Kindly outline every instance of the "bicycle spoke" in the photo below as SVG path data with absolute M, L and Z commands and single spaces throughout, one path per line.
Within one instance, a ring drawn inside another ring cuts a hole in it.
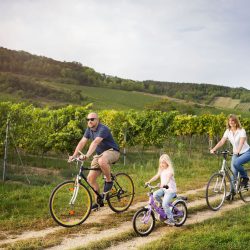
M 118 173 L 115 177 L 114 181 L 114 185 L 112 189 L 107 198 L 108 205 L 109 205 L 111 209 L 115 212 L 122 212 L 128 209 L 131 204 L 133 200 L 134 194 L 134 187 L 132 179 L 126 174 L 124 173 Z
M 178 200 L 180 201 L 177 201 L 172 209 L 173 214 L 175 222 L 175 226 L 179 227 L 180 226 L 184 224 L 186 220 L 187 216 L 187 209 L 186 205 L 184 201 Z
M 240 189 L 239 193 L 241 198 L 244 202 L 249 203 L 250 201 L 250 185 L 245 186 L 247 187 L 240 187 Z
M 154 228 L 155 224 L 155 218 L 153 213 L 152 212 L 150 213 L 147 208 L 142 208 L 136 212 L 133 218 L 133 227 L 136 233 L 140 235 L 141 236 L 145 236 L 150 234 Z
M 67 181 L 57 186 L 53 192 L 50 198 L 50 211 L 54 220 L 59 224 L 63 226 L 68 227 L 74 226 L 80 224 L 85 220 L 86 220 L 89 215 L 92 201 L 91 202 L 91 197 L 87 188 L 81 184 L 76 188 L 74 181 Z
M 222 205 L 224 201 L 226 193 L 226 185 L 224 176 L 221 174 L 217 173 L 213 175 L 212 175 L 207 185 L 206 192 L 206 201 L 208 206 L 213 210 L 218 210 Z

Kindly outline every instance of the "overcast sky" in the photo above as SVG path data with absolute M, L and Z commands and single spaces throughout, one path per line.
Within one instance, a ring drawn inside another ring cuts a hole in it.
M 246 0 L 0 0 L 0 46 L 16 50 L 21 50 L 63 61 L 79 61 L 85 66 L 91 67 L 98 72 L 133 80 L 151 80 L 202 83 L 206 83 L 236 87 L 244 87 L 250 89 L 250 1 Z

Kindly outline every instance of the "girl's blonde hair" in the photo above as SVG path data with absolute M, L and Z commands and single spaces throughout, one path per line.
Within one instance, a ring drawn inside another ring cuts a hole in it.
M 159 171 L 160 169 L 160 163 L 162 162 L 166 162 L 174 175 L 174 171 L 173 164 L 168 154 L 162 154 L 159 159 Z
M 228 117 L 227 124 L 227 128 L 230 129 L 231 128 L 229 124 L 229 120 L 231 119 L 232 120 L 236 123 L 236 127 L 237 129 L 242 127 L 240 122 L 237 116 L 233 114 L 230 114 Z

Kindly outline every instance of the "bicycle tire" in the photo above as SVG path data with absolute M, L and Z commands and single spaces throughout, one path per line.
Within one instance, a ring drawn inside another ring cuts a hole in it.
M 133 222 L 133 228 L 136 233 L 141 236 L 146 236 L 150 234 L 153 230 L 155 226 L 155 217 L 153 212 L 152 210 L 150 214 L 148 208 L 142 208 L 139 210 L 134 214 L 132 222 Z M 145 217 L 147 216 L 148 218 Z
M 244 187 L 240 187 L 239 194 L 242 200 L 246 203 L 250 203 L 250 186 L 248 183 L 248 185 Z
M 134 184 L 130 176 L 124 173 L 117 173 L 114 177 L 114 183 L 112 188 L 107 197 L 107 202 L 112 211 L 118 213 L 126 211 L 129 208 L 133 201 L 134 195 Z
M 51 215 L 54 220 L 60 225 L 66 227 L 71 227 L 79 225 L 85 221 L 88 217 L 91 211 L 92 199 L 91 195 L 88 189 L 81 183 L 79 183 L 79 188 L 77 196 L 75 201 L 73 205 L 70 205 L 70 202 L 74 193 L 75 181 L 66 181 L 60 184 L 52 191 L 49 202 L 49 206 Z
M 172 207 L 172 211 L 174 218 L 175 222 L 175 226 L 178 227 L 182 226 L 185 222 L 187 218 L 188 213 L 187 211 L 187 207 L 185 202 L 181 200 L 179 200 L 175 202 L 173 208 Z
M 206 202 L 208 206 L 211 210 L 216 211 L 220 209 L 224 202 L 226 194 L 226 184 L 225 177 L 220 173 L 216 173 L 212 175 L 209 180 L 206 189 Z

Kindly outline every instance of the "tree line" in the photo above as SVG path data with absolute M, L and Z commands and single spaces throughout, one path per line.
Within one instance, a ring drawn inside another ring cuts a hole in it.
M 198 102 L 210 103 L 214 97 L 220 96 L 225 97 L 230 97 L 234 99 L 239 99 L 243 102 L 250 102 L 250 91 L 243 88 L 233 88 L 209 84 L 182 83 L 172 82 L 163 82 L 150 80 L 140 81 L 136 81 L 128 79 L 124 79 L 117 77 L 99 73 L 89 67 L 84 66 L 78 62 L 62 62 L 41 56 L 36 56 L 24 51 L 15 51 L 0 47 L 0 72 L 11 72 L 17 74 L 25 75 L 27 81 L 27 77 L 37 77 L 49 79 L 63 83 L 84 85 L 89 86 L 103 87 L 131 91 L 140 91 L 155 94 L 165 95 L 176 98 Z M 0 84 L 4 84 L 1 81 Z

